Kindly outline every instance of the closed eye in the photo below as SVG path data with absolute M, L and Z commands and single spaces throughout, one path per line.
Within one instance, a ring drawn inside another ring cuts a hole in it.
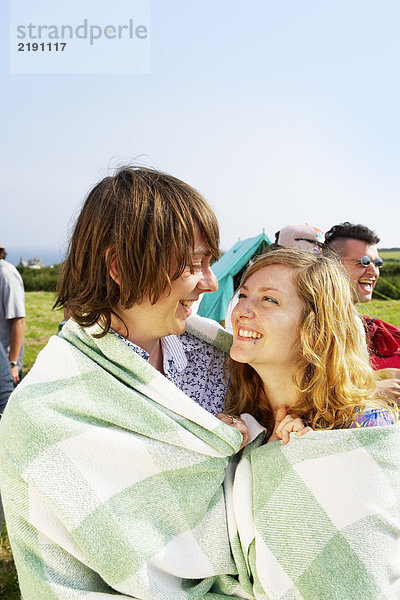
M 209 257 L 205 257 L 201 260 L 197 259 L 196 260 L 192 262 L 192 264 L 187 266 L 185 270 L 189 273 L 193 273 L 199 271 L 203 269 L 209 268 L 210 264 L 209 263 Z

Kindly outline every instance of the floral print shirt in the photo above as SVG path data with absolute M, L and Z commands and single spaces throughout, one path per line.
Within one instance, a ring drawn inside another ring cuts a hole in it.
M 203 408 L 212 414 L 216 414 L 224 411 L 224 398 L 228 387 L 224 377 L 223 369 L 226 357 L 225 353 L 211 345 L 187 333 L 178 336 L 172 335 L 161 338 L 161 342 L 163 353 L 163 367 L 165 376 Z M 145 360 L 149 361 L 149 355 L 146 351 L 114 331 L 112 332 L 119 337 L 130 347 Z
M 383 426 L 390 425 L 394 424 L 394 420 L 392 416 L 389 412 L 382 409 L 369 409 L 360 414 L 356 421 L 353 422 L 350 426 L 350 428 L 361 427 L 366 427 Z

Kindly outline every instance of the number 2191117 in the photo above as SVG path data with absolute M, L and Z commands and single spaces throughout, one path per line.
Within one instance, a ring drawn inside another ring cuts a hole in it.
M 29 42 L 25 43 L 21 41 L 18 45 L 18 52 L 31 51 L 35 52 L 38 51 L 50 51 L 63 52 L 67 44 L 66 42 L 43 42 L 39 43 L 33 42 L 34 43 Z

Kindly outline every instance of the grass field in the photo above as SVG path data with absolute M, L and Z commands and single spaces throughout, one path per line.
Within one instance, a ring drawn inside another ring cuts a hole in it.
M 54 302 L 54 294 L 50 292 L 26 292 L 26 311 L 27 315 L 25 339 L 24 364 L 24 373 L 26 374 L 32 366 L 39 352 L 47 342 L 50 336 L 58 332 L 58 324 L 62 317 L 62 312 L 52 312 L 51 308 Z M 20 596 L 15 569 L 13 564 L 11 550 L 8 541 L 5 524 L 0 541 L 0 600 L 20 600 Z M 384 320 L 400 327 L 400 300 L 385 301 L 374 300 L 366 305 L 359 305 L 359 311 Z
M 13 561 L 11 550 L 7 536 L 6 527 L 4 524 L 0 538 L 0 598 L 3 600 L 20 600 L 20 596 L 16 572 Z
M 62 312 L 50 310 L 55 300 L 55 295 L 51 292 L 26 292 L 26 311 L 27 315 L 25 336 L 24 357 L 23 372 L 27 373 L 30 369 L 35 361 L 38 353 L 46 344 L 50 336 L 58 332 L 58 324 L 62 319 Z
M 390 300 L 386 301 L 382 300 L 373 300 L 366 304 L 358 304 L 358 309 L 361 314 L 365 314 L 371 317 L 380 319 L 400 327 L 400 300 Z
M 384 259 L 388 259 L 398 261 L 400 262 L 400 250 L 386 250 L 382 249 L 384 250 L 379 250 L 379 255 Z

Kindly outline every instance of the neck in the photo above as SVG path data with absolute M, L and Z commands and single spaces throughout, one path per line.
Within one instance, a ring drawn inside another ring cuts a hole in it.
M 149 354 L 149 363 L 162 373 L 163 373 L 163 356 L 161 344 L 161 338 L 148 335 L 145 324 L 143 322 L 133 323 L 132 319 L 124 320 L 126 327 L 121 322 L 120 320 L 113 316 L 112 315 L 111 328 L 118 333 L 130 341 L 144 350 Z M 128 327 L 128 335 L 126 329 Z
M 269 405 L 275 420 L 275 415 L 279 408 L 285 408 L 296 403 L 300 395 L 298 388 L 293 382 L 292 378 L 294 373 L 293 369 L 286 366 L 281 368 L 275 365 L 268 367 L 263 366 L 259 369 L 255 369 L 258 373 L 263 383 L 264 390 L 268 400 Z

